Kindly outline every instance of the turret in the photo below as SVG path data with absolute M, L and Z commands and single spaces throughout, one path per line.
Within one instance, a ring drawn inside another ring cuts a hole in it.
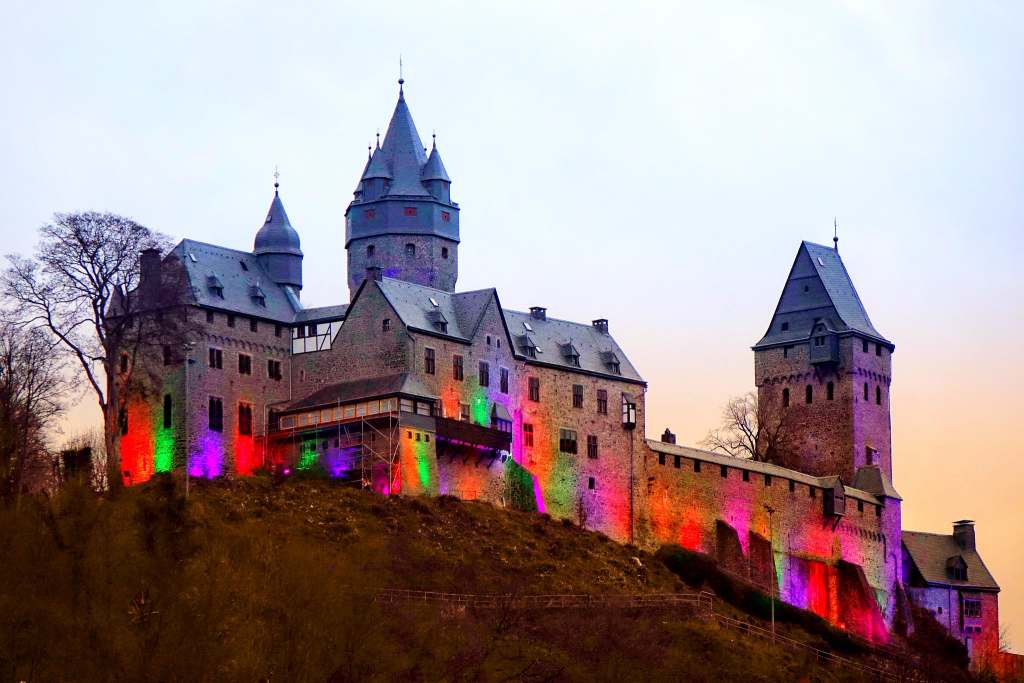
M 302 253 L 298 234 L 291 225 L 279 195 L 279 184 L 275 182 L 275 194 L 263 225 L 257 233 L 254 243 L 254 254 L 259 257 L 259 261 L 272 281 L 278 284 L 291 287 L 297 297 L 302 287 Z
M 399 79 L 399 97 L 383 141 L 372 151 L 346 214 L 346 244 L 350 293 L 353 297 L 370 268 L 378 268 L 385 276 L 453 292 L 457 279 L 457 249 L 459 241 L 459 206 L 451 200 L 450 189 L 451 182 L 437 149 L 436 140 L 428 156 L 417 131 L 404 96 L 404 79 Z

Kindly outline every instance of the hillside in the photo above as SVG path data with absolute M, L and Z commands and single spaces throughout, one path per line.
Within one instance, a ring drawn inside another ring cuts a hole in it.
M 721 628 L 682 609 L 629 610 L 616 608 L 551 610 L 463 609 L 437 605 L 383 604 L 372 599 L 378 588 L 403 588 L 477 594 L 666 593 L 691 590 L 657 558 L 546 517 L 451 499 L 392 499 L 318 480 L 276 482 L 258 477 L 235 482 L 194 484 L 187 506 L 173 480 L 154 481 L 106 500 L 74 486 L 53 501 L 23 500 L 20 511 L 0 509 L 0 643 L 0 680 L 45 680 L 421 680 L 860 680 L 844 667 L 819 667 L 804 654 L 785 651 Z M 798 640 L 819 640 L 791 625 L 782 630 Z

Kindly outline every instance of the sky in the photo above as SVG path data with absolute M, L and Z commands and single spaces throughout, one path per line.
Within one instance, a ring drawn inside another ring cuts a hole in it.
M 1018 3 L 899 2 L 518 3 L 425 3 L 139 2 L 44 3 L 8 0 L 0 30 L 0 60 L 6 66 L 0 120 L 3 253 L 31 251 L 38 227 L 57 211 L 100 210 L 125 214 L 160 232 L 249 250 L 271 200 L 274 166 L 280 169 L 281 195 L 305 251 L 303 300 L 310 306 L 347 301 L 343 216 L 377 130 L 384 131 L 395 103 L 401 55 L 408 103 L 425 142 L 434 131 L 461 210 L 460 290 L 496 286 L 506 307 L 548 306 L 550 316 L 583 321 L 603 317 L 648 383 L 648 435 L 670 426 L 684 443 L 697 444 L 718 421 L 725 401 L 754 387 L 752 345 L 764 333 L 801 239 L 829 244 L 837 218 L 841 253 L 875 326 L 895 344 L 892 393 L 894 483 L 902 495 L 904 528 L 949 533 L 953 519 L 976 519 L 979 550 L 1001 586 L 1001 620 L 1016 651 L 1024 652 L 1024 535 L 1020 530 L 1024 465 L 1019 388 L 1023 383 L 1024 283 L 1022 238 L 1024 6 Z M 96 418 L 90 396 L 82 395 L 68 415 L 69 433 Z

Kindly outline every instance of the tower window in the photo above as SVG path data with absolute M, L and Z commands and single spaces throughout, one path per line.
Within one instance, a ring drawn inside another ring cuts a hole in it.
M 720 466 L 720 475 L 723 479 L 728 477 L 728 467 L 724 465 Z
M 364 217 L 368 219 L 374 219 L 376 214 L 375 209 L 368 209 L 364 211 Z
M 794 346 L 790 345 L 789 346 L 785 346 L 783 349 L 783 357 L 785 358 L 789 358 L 791 352 Z
M 257 332 L 258 330 L 258 321 L 254 318 L 250 319 L 249 323 L 250 331 L 253 332 Z
M 367 246 L 366 251 L 366 256 L 369 257 L 373 257 L 375 254 L 375 245 L 372 245 L 372 244 Z
M 450 222 L 450 213 L 447 211 L 442 211 L 441 213 L 441 217 L 444 222 Z
M 789 407 L 790 403 L 790 391 L 788 388 L 784 388 L 782 394 L 782 399 L 783 407 Z
M 415 244 L 411 243 L 407 243 L 405 246 L 405 255 L 408 257 L 415 257 L 416 249 Z
M 882 399 L 881 391 L 880 386 L 876 386 L 875 398 L 876 402 L 877 405 L 881 405 Z
M 869 351 L 869 342 L 865 339 L 863 340 L 862 341 L 862 349 L 864 353 L 868 353 Z
M 209 324 L 213 324 L 215 315 L 213 311 L 206 311 L 206 322 Z
M 863 400 L 868 402 L 869 398 L 869 393 L 868 384 L 866 381 L 863 385 Z
M 449 255 L 449 251 L 447 247 L 442 247 L 441 251 L 441 255 L 443 259 L 448 259 Z
M 209 397 L 208 412 L 208 424 L 211 431 L 223 432 L 223 408 L 221 398 Z
M 404 216 L 416 216 L 418 212 L 416 207 L 404 207 L 403 212 Z
M 163 428 L 167 429 L 172 426 L 172 398 L 171 394 L 165 394 L 163 401 Z
M 795 490 L 796 486 L 796 482 L 793 480 L 789 480 L 789 490 L 791 493 L 796 491 Z
M 870 446 L 865 446 L 865 459 L 867 465 L 875 465 L 875 458 L 877 454 L 877 449 Z
M 162 350 L 163 354 L 163 365 L 167 366 L 173 364 L 173 355 L 171 347 L 167 345 L 164 345 Z
M 749 482 L 749 471 L 747 470 L 742 470 L 742 480 L 745 482 Z
M 807 385 L 805 389 L 805 401 L 808 405 L 813 402 L 813 389 L 812 385 Z
M 276 323 L 275 328 L 275 337 L 281 337 L 282 333 L 282 326 Z
M 882 348 L 881 344 L 876 343 L 875 348 L 875 355 L 877 356 L 881 356 L 882 354 Z
M 827 400 L 834 400 L 834 383 L 830 381 L 827 383 L 826 388 Z
M 696 474 L 701 472 L 701 461 L 697 460 L 693 460 L 693 470 Z
M 784 331 L 788 331 L 790 326 L 788 322 L 783 322 L 781 325 L 781 330 Z
M 235 327 L 235 316 L 231 314 L 227 314 L 227 325 L 232 328 Z

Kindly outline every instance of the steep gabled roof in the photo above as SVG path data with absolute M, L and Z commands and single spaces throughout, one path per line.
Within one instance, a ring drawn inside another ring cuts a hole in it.
M 981 589 L 999 591 L 999 586 L 975 549 L 961 547 L 953 535 L 908 531 L 902 531 L 903 545 L 909 557 L 925 582 L 931 585 Z M 967 566 L 967 580 L 960 580 L 952 578 L 947 570 L 947 561 L 958 556 L 962 557 Z
M 880 334 L 872 324 L 841 258 L 836 249 L 805 241 L 801 243 L 768 330 L 754 348 L 805 340 L 809 337 L 816 320 L 824 321 L 831 330 L 839 332 L 853 332 L 873 339 L 893 348 L 893 344 Z
M 273 282 L 264 270 L 258 257 L 251 253 L 191 240 L 185 238 L 170 252 L 183 266 L 192 292 L 194 303 L 201 306 L 225 310 L 255 317 L 290 323 L 301 306 L 286 292 L 284 287 Z M 265 305 L 260 305 L 251 294 L 257 284 L 263 292 Z M 211 277 L 220 284 L 222 297 L 210 287 Z
M 436 334 L 441 334 L 468 342 L 472 340 L 487 302 L 493 297 L 494 290 L 484 290 L 457 294 L 391 278 L 382 278 L 378 284 L 383 294 L 407 327 Z M 447 330 L 442 333 L 435 324 L 442 319 L 447 323 Z
M 521 357 L 525 355 L 521 349 L 523 335 L 527 335 L 539 348 L 536 357 L 529 360 L 576 371 L 581 370 L 640 383 L 644 381 L 611 335 L 600 331 L 591 324 L 573 322 L 546 317 L 542 320 L 534 318 L 528 313 L 504 309 L 503 313 L 509 332 L 517 342 L 516 354 Z M 579 367 L 573 365 L 569 356 L 563 354 L 562 348 L 571 341 L 579 355 Z M 620 374 L 614 373 L 610 367 L 612 355 L 619 363 Z M 526 328 L 523 323 L 529 324 L 530 329 Z

